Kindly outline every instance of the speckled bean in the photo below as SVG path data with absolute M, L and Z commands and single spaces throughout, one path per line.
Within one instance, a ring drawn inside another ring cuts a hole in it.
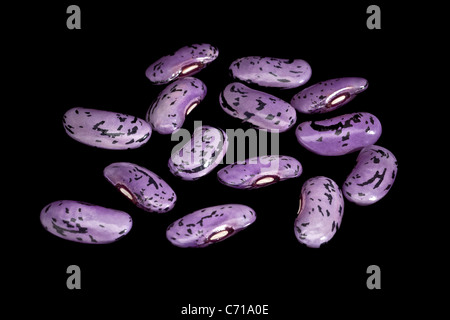
M 357 158 L 357 163 L 343 184 L 343 193 L 347 200 L 363 206 L 375 203 L 383 198 L 391 188 L 395 180 L 397 173 L 397 168 L 398 164 L 394 155 L 387 149 L 373 144 L 362 149 Z
M 179 78 L 193 75 L 197 73 L 218 57 L 219 52 L 217 48 L 209 44 L 194 44 L 188 46 L 182 47 L 172 54 L 163 57 L 154 62 L 147 68 L 146 73 L 147 78 L 154 84 L 164 84 Z
M 316 248 L 329 241 L 335 234 L 341 224 L 344 210 L 344 201 L 341 191 L 336 183 L 331 179 L 321 176 L 311 178 L 304 183 L 301 190 L 300 205 L 297 218 L 295 220 L 294 229 L 297 240 L 301 243 L 309 247 Z
M 142 209 L 151 212 L 163 213 L 171 210 L 174 206 L 177 199 L 176 195 L 172 188 L 160 177 L 151 171 L 141 166 L 132 163 L 124 162 L 119 162 L 111 164 L 104 169 L 104 177 L 137 206 Z
M 181 128 L 187 115 L 203 100 L 207 93 L 207 89 L 204 83 L 198 79 L 191 77 L 187 77 L 175 81 L 167 86 L 158 96 L 156 100 L 151 105 L 147 112 L 146 119 L 152 126 L 152 128 L 161 134 L 170 134 Z
M 302 166 L 298 160 L 289 156 L 271 155 L 269 156 L 264 156 L 251 158 L 244 161 L 244 163 L 235 163 L 227 166 L 218 171 L 217 176 L 219 181 L 227 186 L 239 189 L 255 189 L 288 179 L 299 177 L 302 172 Z
M 255 56 L 246 57 L 240 58 L 232 62 L 229 70 L 232 77 L 241 81 L 251 84 L 256 84 L 265 87 L 273 87 L 285 89 L 295 88 L 305 84 L 311 78 L 311 67 L 307 62 L 301 59 L 285 59 L 265 57 Z
M 228 138 L 226 134 L 222 129 L 218 129 L 213 127 L 204 125 L 196 128 L 193 133 L 191 139 L 184 144 L 178 151 L 174 152 L 169 160 L 168 165 L 171 173 L 185 180 L 195 180 L 211 172 L 222 160 L 226 153 L 228 146 Z
M 175 221 L 167 228 L 166 235 L 168 240 L 174 245 L 180 247 L 204 247 L 216 242 L 222 241 L 229 237 L 246 228 L 256 220 L 256 215 L 253 209 L 247 206 L 239 204 L 224 204 L 195 211 Z
M 368 85 L 368 81 L 364 78 L 352 77 L 344 77 L 320 82 L 302 90 L 294 96 L 291 101 L 291 105 L 299 112 L 308 114 L 315 113 L 324 113 L 332 111 L 348 103 L 358 94 L 367 89 Z
M 300 124 L 297 128 L 295 133 L 298 141 L 301 145 L 310 151 L 320 155 L 329 156 L 337 156 L 346 154 L 360 150 L 364 147 L 375 143 L 380 137 L 382 130 L 381 124 L 377 117 L 369 113 L 363 112 L 347 114 L 324 120 L 318 121 L 307 121 Z
M 104 244 L 113 242 L 118 240 L 127 234 L 130 230 L 132 226 L 132 218 L 125 212 L 78 201 L 66 200 L 52 202 L 44 207 L 40 214 L 40 220 L 43 226 L 47 231 L 60 238 L 76 242 L 94 244 Z
M 247 122 L 260 129 L 275 130 L 282 133 L 292 127 L 295 123 L 297 118 L 295 109 L 288 103 L 279 98 L 264 92 L 252 89 L 238 82 L 228 84 L 220 95 L 219 100 L 221 106 L 225 112 L 232 116 Z
M 75 140 L 87 145 L 107 149 L 111 149 L 120 150 L 137 148 L 148 142 L 152 132 L 150 124 L 143 120 L 134 116 L 108 111 L 76 107 L 69 110 L 63 115 L 63 123 L 66 133 Z

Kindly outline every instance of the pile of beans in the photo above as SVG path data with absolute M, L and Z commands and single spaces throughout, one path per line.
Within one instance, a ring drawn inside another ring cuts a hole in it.
M 397 160 L 389 150 L 375 145 L 381 134 L 381 124 L 377 116 L 364 112 L 338 115 L 325 120 L 301 122 L 294 131 L 299 144 L 311 152 L 323 156 L 338 156 L 358 151 L 357 163 L 341 187 L 336 182 L 325 176 L 312 177 L 305 182 L 301 190 L 299 211 L 294 223 L 294 231 L 298 242 L 316 248 L 329 241 L 340 227 L 344 211 L 344 198 L 361 206 L 373 204 L 383 198 L 393 185 L 397 172 Z M 144 119 L 122 113 L 77 107 L 68 110 L 63 117 L 64 129 L 70 137 L 86 145 L 100 148 L 119 150 L 138 148 L 148 142 L 154 130 L 163 135 L 175 133 L 182 127 L 186 117 L 207 95 L 207 87 L 202 81 L 192 76 L 216 59 L 219 53 L 218 49 L 209 44 L 196 44 L 183 47 L 172 54 L 162 57 L 147 68 L 146 76 L 155 85 L 166 85 L 151 105 Z M 235 82 L 228 84 L 220 94 L 219 103 L 224 112 L 259 129 L 282 133 L 295 125 L 298 112 L 308 114 L 327 113 L 343 106 L 368 87 L 368 81 L 362 78 L 352 77 L 327 80 L 308 87 L 295 94 L 289 103 L 271 94 L 251 88 L 244 84 L 269 88 L 292 89 L 304 85 L 311 78 L 311 66 L 302 59 L 284 59 L 252 56 L 237 59 L 231 63 L 229 70 Z M 126 235 L 132 229 L 132 218 L 128 213 L 79 201 L 62 200 L 50 203 L 41 210 L 40 219 L 45 229 L 58 237 L 75 242 L 102 244 L 114 242 Z M 177 220 L 168 226 L 166 236 L 171 243 L 180 247 L 204 247 L 227 238 L 251 225 L 256 219 L 256 212 L 246 205 L 230 203 L 200 209 Z M 174 208 L 177 198 L 175 191 L 157 174 L 144 167 L 129 162 L 116 162 L 104 168 L 104 177 L 139 208 L 149 212 L 164 213 Z M 169 172 L 183 180 L 192 181 L 207 175 L 221 163 L 227 151 L 229 141 L 226 132 L 222 129 L 204 125 L 196 128 L 189 140 L 168 159 Z M 303 171 L 301 163 L 295 158 L 284 155 L 264 155 L 227 165 L 217 172 L 218 181 L 231 188 L 244 189 L 260 188 L 288 179 L 299 177 Z

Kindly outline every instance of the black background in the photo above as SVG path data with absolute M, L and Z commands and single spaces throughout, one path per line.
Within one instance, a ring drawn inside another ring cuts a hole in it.
M 403 219 L 413 205 L 406 200 L 409 181 L 406 173 L 409 167 L 404 126 L 409 121 L 402 112 L 405 102 L 396 92 L 400 90 L 405 77 L 404 47 L 407 39 L 399 18 L 404 12 L 385 2 L 378 2 L 382 13 L 382 30 L 368 30 L 366 9 L 371 3 L 362 1 L 357 4 L 307 4 L 303 1 L 267 3 L 222 2 L 174 3 L 139 5 L 126 2 L 94 4 L 83 1 L 75 3 L 81 7 L 81 30 L 67 30 L 66 25 L 68 2 L 18 9 L 31 23 L 27 38 L 15 40 L 27 43 L 19 59 L 20 69 L 27 76 L 20 80 L 32 88 L 16 97 L 22 116 L 32 121 L 31 129 L 39 133 L 20 147 L 17 164 L 26 171 L 27 188 L 22 187 L 19 202 L 25 209 L 20 223 L 27 228 L 15 243 L 14 257 L 7 264 L 19 273 L 10 276 L 20 297 L 33 292 L 32 299 L 50 310 L 62 305 L 68 313 L 89 306 L 101 312 L 142 311 L 149 318 L 158 313 L 174 319 L 186 305 L 224 307 L 228 304 L 269 304 L 270 319 L 281 319 L 285 316 L 301 316 L 310 311 L 336 313 L 362 305 L 371 314 L 391 305 L 398 305 L 397 296 L 407 291 L 410 243 L 404 232 L 409 228 Z M 256 190 L 239 190 L 226 187 L 217 181 L 216 173 L 220 166 L 208 175 L 194 182 L 183 181 L 171 175 L 167 167 L 171 150 L 178 143 L 154 131 L 148 143 L 139 149 L 119 151 L 97 149 L 78 143 L 65 134 L 62 124 L 62 115 L 73 106 L 102 109 L 131 114 L 143 118 L 151 102 L 165 86 L 153 86 L 145 76 L 145 70 L 151 63 L 183 46 L 196 43 L 210 43 L 219 49 L 219 56 L 213 63 L 196 75 L 209 88 L 206 98 L 187 118 L 183 127 L 192 132 L 194 120 L 222 128 L 250 128 L 221 110 L 218 101 L 219 93 L 231 80 L 227 68 L 236 58 L 252 55 L 305 59 L 312 67 L 312 77 L 304 87 L 287 90 L 264 90 L 288 101 L 301 89 L 320 81 L 339 77 L 356 76 L 368 79 L 369 88 L 348 104 L 332 113 L 311 116 L 298 113 L 297 125 L 280 135 L 280 154 L 296 157 L 304 165 L 301 177 Z M 355 164 L 357 153 L 336 157 L 323 157 L 310 153 L 298 144 L 294 132 L 300 122 L 360 111 L 374 113 L 382 122 L 383 132 L 377 144 L 393 152 L 399 163 L 397 180 L 386 197 L 372 206 L 360 207 L 346 201 L 342 225 L 332 240 L 318 249 L 307 248 L 296 241 L 293 228 L 303 181 L 318 175 L 328 176 L 341 185 Z M 118 242 L 107 245 L 87 245 L 65 241 L 46 232 L 40 224 L 39 213 L 48 203 L 62 199 L 79 200 L 129 212 L 134 222 L 131 232 Z M 224 203 L 242 203 L 255 209 L 258 219 L 249 228 L 224 241 L 202 249 L 183 249 L 172 246 L 165 237 L 165 230 L 171 222 L 195 210 Z M 102 173 L 104 167 L 115 161 L 133 162 L 156 172 L 176 191 L 178 200 L 174 210 L 162 215 L 145 212 L 135 207 L 106 181 Z M 73 264 L 81 267 L 81 290 L 68 290 L 66 268 Z M 368 290 L 366 268 L 373 264 L 381 267 L 381 290 Z M 20 103 L 30 97 L 34 103 Z

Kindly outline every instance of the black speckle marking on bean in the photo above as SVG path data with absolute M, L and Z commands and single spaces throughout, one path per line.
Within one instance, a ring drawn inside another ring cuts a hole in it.
M 149 137 L 149 133 L 146 133 L 146 134 L 137 140 L 135 141 L 137 142 L 141 142 L 145 140 Z
M 264 108 L 267 104 L 260 100 L 261 99 L 256 99 L 256 100 L 258 103 L 258 107 L 256 107 L 256 111 L 257 109 L 258 111 L 264 109 Z
M 245 121 L 249 119 L 254 116 L 255 116 L 255 114 L 247 111 L 246 112 L 245 110 L 244 115 L 247 117 L 242 120 Z
M 332 195 L 328 193 L 324 193 L 325 197 L 326 196 L 328 200 L 330 205 L 332 204 L 333 196 Z
M 99 127 L 105 123 L 105 121 L 100 121 L 94 125 L 92 129 L 100 132 L 100 135 L 109 137 L 113 138 L 117 136 L 123 135 L 125 134 L 120 132 L 112 133 L 108 131 L 110 130 L 106 129 L 103 129 Z M 121 122 L 123 122 L 122 120 Z M 120 120 L 120 117 L 119 118 Z
M 128 129 L 127 136 L 134 134 L 136 134 L 138 130 L 138 128 L 139 127 L 135 126 L 131 129 Z
M 74 134 L 74 132 L 66 125 L 64 126 L 67 131 L 72 134 Z
M 381 154 L 382 158 L 383 157 L 389 158 L 389 154 L 384 152 L 383 150 L 377 149 L 372 149 L 370 150 Z
M 244 95 L 248 93 L 248 92 L 243 91 L 239 89 L 236 89 L 236 86 L 234 85 L 230 88 L 230 92 L 236 92 Z
M 387 168 L 384 168 L 384 170 L 382 174 L 380 174 L 378 170 L 376 172 L 373 177 L 362 183 L 356 184 L 359 186 L 363 186 L 371 184 L 376 180 L 374 179 L 379 179 L 377 183 L 374 185 L 373 189 L 374 189 L 378 188 L 384 179 L 384 178 Z
M 321 206 L 318 205 L 318 207 L 317 205 L 318 209 L 322 216 L 324 216 Z
M 237 111 L 229 105 L 226 101 L 226 100 L 223 95 L 223 92 L 221 92 L 220 97 L 221 103 L 224 108 L 229 110 L 235 113 L 237 113 Z
M 87 228 L 83 227 L 82 228 L 80 224 L 77 223 L 74 227 L 71 224 L 71 228 L 74 228 L 76 227 L 78 229 L 66 229 L 62 227 L 57 225 L 53 222 L 52 221 L 52 226 L 56 231 L 59 234 L 63 236 L 67 236 L 63 233 L 67 232 L 70 233 L 79 233 L 83 234 L 87 233 Z M 67 221 L 66 224 L 68 223 Z M 63 221 L 64 223 L 64 220 Z
M 216 212 L 216 210 L 215 210 L 209 215 L 204 216 L 197 222 L 195 223 L 198 224 L 203 227 L 203 220 L 205 219 L 212 218 L 213 216 Z
M 318 124 L 314 121 L 311 122 L 310 127 L 314 130 L 320 132 L 331 131 L 335 131 L 335 135 L 339 135 L 342 133 L 342 129 L 348 128 L 353 126 L 352 122 L 357 123 L 361 121 L 360 118 L 363 116 L 359 113 L 357 113 L 349 119 L 342 123 L 342 121 L 332 125 L 327 126 Z
M 348 131 L 346 135 L 342 137 L 342 141 L 345 141 L 349 139 L 350 137 L 350 131 Z

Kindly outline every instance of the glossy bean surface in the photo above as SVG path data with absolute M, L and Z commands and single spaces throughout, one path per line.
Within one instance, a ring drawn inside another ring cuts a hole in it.
M 63 123 L 66 133 L 72 138 L 77 141 L 90 146 L 106 149 L 120 150 L 137 148 L 147 143 L 152 133 L 151 126 L 146 121 L 135 116 L 109 111 L 77 107 L 69 110 L 63 115 Z
M 357 158 L 355 166 L 343 184 L 343 192 L 346 199 L 359 205 L 363 206 L 372 204 L 377 202 L 387 195 L 393 184 L 397 175 L 398 165 L 397 160 L 393 154 L 385 148 L 374 145 L 370 145 L 361 150 Z
M 288 103 L 268 93 L 252 89 L 239 82 L 235 82 L 227 85 L 220 95 L 219 100 L 222 109 L 228 114 L 245 122 L 247 122 L 260 129 L 266 129 L 272 131 L 284 132 L 290 128 L 295 124 L 297 118 L 295 109 Z
M 146 119 L 152 126 L 154 130 L 161 134 L 170 134 L 181 128 L 187 115 L 205 98 L 207 91 L 205 84 L 201 80 L 191 77 L 187 77 L 175 81 L 162 90 L 155 101 L 150 106 L 146 115 Z
M 287 179 L 299 177 L 302 172 L 302 166 L 298 160 L 289 156 L 272 155 L 250 158 L 245 160 L 244 163 L 235 163 L 227 166 L 218 171 L 217 175 L 218 179 L 222 184 L 239 189 L 254 189 L 273 184 Z
M 42 209 L 40 216 L 41 223 L 45 229 L 52 234 L 63 239 L 76 242 L 92 244 L 104 244 L 114 242 L 126 235 L 130 230 L 132 226 L 132 218 L 125 212 L 78 201 L 66 200 L 61 200 L 50 203 Z
M 298 87 L 305 84 L 311 78 L 311 67 L 305 60 L 299 59 L 285 59 L 268 57 L 252 56 L 239 58 L 233 61 L 229 69 L 231 76 L 236 79 L 251 84 L 256 84 L 265 87 L 272 87 L 284 89 L 289 89 Z
M 104 177 L 121 192 L 125 196 L 138 207 L 146 211 L 152 212 L 163 213 L 171 210 L 174 206 L 177 199 L 175 192 L 163 179 L 153 172 L 141 166 L 132 163 L 124 162 L 119 162 L 111 164 L 104 169 Z
M 320 121 L 307 121 L 300 124 L 296 129 L 296 136 L 299 143 L 308 150 L 319 155 L 330 156 L 339 156 L 360 150 L 364 147 L 375 143 L 381 135 L 382 131 L 381 123 L 377 117 L 369 113 L 363 112 L 347 114 Z
M 183 144 L 179 150 L 175 151 L 171 156 L 168 163 L 169 169 L 171 173 L 185 180 L 196 180 L 212 171 L 222 160 L 226 153 L 228 146 L 228 138 L 224 130 L 205 125 L 196 128 L 193 133 L 190 139 Z
M 347 77 L 343 78 L 338 78 L 320 82 L 315 84 L 300 91 L 300 92 L 293 96 L 290 103 L 299 112 L 308 114 L 317 113 L 326 113 L 338 109 L 352 100 L 360 93 L 366 90 L 368 86 L 368 82 L 366 79 L 357 77 Z
M 245 205 L 237 204 L 224 204 L 210 207 L 195 211 L 175 221 L 167 228 L 166 235 L 168 240 L 174 245 L 180 247 L 204 247 L 216 242 L 222 241 L 251 225 L 256 219 L 256 215 L 253 209 Z
M 152 63 L 147 69 L 145 74 L 150 81 L 154 84 L 165 84 L 176 79 L 196 74 L 217 58 L 219 53 L 218 49 L 209 44 L 194 44 L 192 45 L 186 46 L 179 49 L 173 53 L 165 56 Z
M 327 177 L 319 176 L 308 179 L 302 186 L 300 200 L 300 206 L 297 217 L 294 224 L 294 229 L 297 240 L 301 243 L 312 248 L 318 248 L 323 244 L 331 240 L 337 231 L 342 221 L 344 210 L 344 199 L 341 191 L 335 181 Z

